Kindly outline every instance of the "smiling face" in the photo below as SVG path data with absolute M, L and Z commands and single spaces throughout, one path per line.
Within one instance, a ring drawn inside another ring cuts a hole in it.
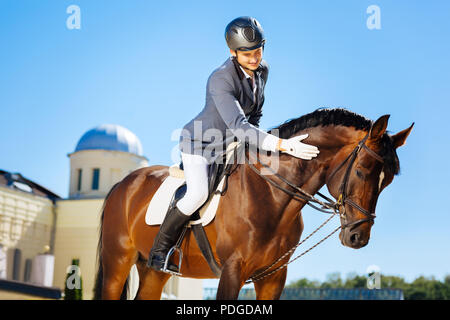
M 374 123 L 365 144 L 371 151 L 361 148 L 351 166 L 346 183 L 345 194 L 346 201 L 341 207 L 341 223 L 343 227 L 339 236 L 342 244 L 355 249 L 363 247 L 368 244 L 373 223 L 373 218 L 369 218 L 368 214 L 374 213 L 379 195 L 393 180 L 395 175 L 399 173 L 399 163 L 395 148 L 403 145 L 412 128 L 405 129 L 392 137 L 385 132 L 387 125 L 388 116 L 383 116 Z M 330 193 L 337 199 L 339 198 L 340 187 L 344 181 L 347 168 L 352 163 L 347 163 L 335 172 L 327 183 Z M 354 144 L 342 149 L 336 156 L 330 171 L 330 176 L 353 150 Z
M 262 47 L 256 49 L 248 51 L 239 51 L 230 50 L 231 54 L 236 57 L 239 64 L 245 68 L 255 71 L 259 66 L 262 60 L 263 52 L 263 51 Z

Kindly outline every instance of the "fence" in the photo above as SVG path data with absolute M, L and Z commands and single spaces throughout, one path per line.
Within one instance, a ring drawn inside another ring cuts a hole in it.
M 280 300 L 403 300 L 404 298 L 402 289 L 352 289 L 330 288 L 321 289 L 307 288 L 285 288 L 281 296 Z M 254 289 L 241 289 L 238 299 L 241 300 L 254 300 L 256 297 Z M 215 299 L 217 288 L 204 288 L 204 299 L 207 300 Z

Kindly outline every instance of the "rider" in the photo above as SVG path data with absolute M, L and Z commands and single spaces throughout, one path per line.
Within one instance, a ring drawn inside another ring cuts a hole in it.
M 264 46 L 266 40 L 261 26 L 255 18 L 249 17 L 238 17 L 228 24 L 225 31 L 225 37 L 231 56 L 219 68 L 215 69 L 208 79 L 205 106 L 197 116 L 184 126 L 180 139 L 180 149 L 187 189 L 185 194 L 168 212 L 154 241 L 147 265 L 162 272 L 168 251 L 176 243 L 183 227 L 189 220 L 191 216 L 208 198 L 208 165 L 217 159 L 224 152 L 216 152 L 219 146 L 221 150 L 237 137 L 240 141 L 244 141 L 250 131 L 259 137 L 253 144 L 264 150 L 273 152 L 280 151 L 302 159 L 309 160 L 317 156 L 319 152 L 317 147 L 300 142 L 308 135 L 303 135 L 288 139 L 282 139 L 259 129 L 259 120 L 262 115 L 262 106 L 264 102 L 264 88 L 267 80 L 269 68 L 266 62 L 262 58 Z M 213 129 L 222 134 L 222 139 L 212 142 L 205 138 L 205 132 L 209 129 Z M 179 272 L 177 266 L 170 264 L 169 270 Z M 205 148 L 215 150 L 212 152 L 205 152 Z

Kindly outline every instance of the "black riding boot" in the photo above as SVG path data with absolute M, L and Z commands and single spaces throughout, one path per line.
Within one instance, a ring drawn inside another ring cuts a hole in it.
M 158 271 L 163 271 L 165 261 L 169 250 L 175 245 L 185 224 L 189 221 L 191 217 L 182 213 L 175 204 L 168 212 L 154 241 L 153 246 L 150 252 L 147 267 L 151 267 Z M 172 271 L 178 273 L 179 271 L 176 265 L 169 263 L 167 268 Z

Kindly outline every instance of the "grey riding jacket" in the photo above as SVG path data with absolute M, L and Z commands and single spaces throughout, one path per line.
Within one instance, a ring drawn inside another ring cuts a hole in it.
M 202 111 L 184 126 L 180 136 L 179 148 L 184 153 L 203 155 L 210 164 L 225 153 L 227 146 L 237 138 L 241 142 L 247 142 L 261 149 L 263 141 L 269 134 L 258 128 L 260 119 L 262 115 L 262 108 L 264 101 L 264 88 L 267 81 L 269 69 L 268 64 L 263 59 L 254 75 L 257 89 L 255 96 L 249 83 L 235 59 L 231 57 L 209 75 L 206 90 L 206 102 Z

